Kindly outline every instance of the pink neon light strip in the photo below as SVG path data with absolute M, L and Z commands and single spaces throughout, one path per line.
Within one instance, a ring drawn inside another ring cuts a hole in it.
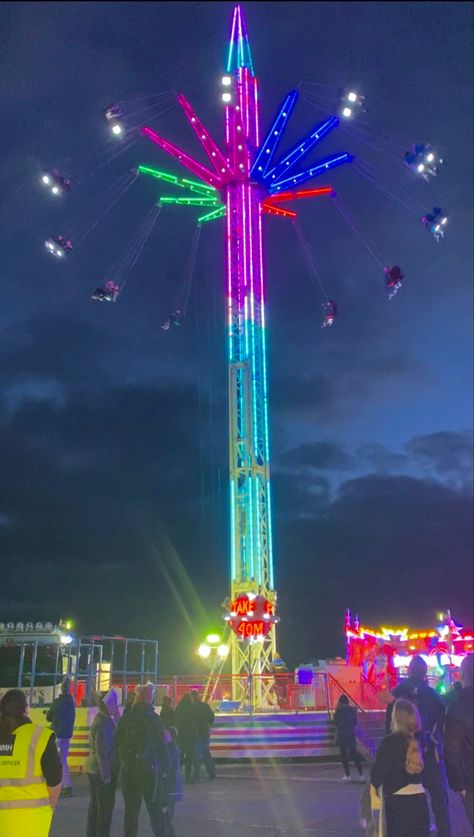
M 186 117 L 190 123 L 210 161 L 216 170 L 220 178 L 224 180 L 233 176 L 233 173 L 218 146 L 193 109 L 191 105 L 184 95 L 180 93 L 177 97 L 178 103 L 184 111 Z
M 253 78 L 254 96 L 254 100 L 255 108 L 254 106 L 255 122 L 255 142 L 256 148 L 260 148 L 260 137 L 259 114 L 258 86 L 258 82 L 256 77 Z
M 245 109 L 245 125 L 246 135 L 248 139 L 252 140 L 250 132 L 250 123 L 249 100 L 249 73 L 248 69 L 244 67 L 242 70 L 242 77 L 244 97 Z
M 241 110 L 237 111 L 234 110 L 234 127 L 233 138 L 234 160 L 234 165 L 237 176 L 245 177 L 246 153 L 246 138 Z M 244 167 L 243 170 L 240 166 L 241 163 Z
M 145 126 L 141 131 L 142 134 L 150 139 L 169 154 L 174 157 L 184 166 L 205 182 L 218 189 L 222 188 L 223 182 L 217 175 L 207 169 L 176 146 L 158 135 L 157 133 Z

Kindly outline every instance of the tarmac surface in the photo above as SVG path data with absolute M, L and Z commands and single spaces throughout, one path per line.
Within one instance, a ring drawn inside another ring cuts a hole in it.
M 359 799 L 364 786 L 355 780 L 348 782 L 341 781 L 342 769 L 338 764 L 318 764 L 312 763 L 261 765 L 218 764 L 218 778 L 210 783 L 205 776 L 198 785 L 185 785 L 183 801 L 177 805 L 175 823 L 177 837 L 306 837 L 311 834 L 320 837 L 361 837 L 363 832 L 359 825 Z M 59 800 L 50 837 L 84 837 L 88 802 L 88 781 L 86 776 L 73 776 L 73 798 Z M 472 837 L 472 832 L 465 816 L 460 799 L 455 794 L 450 795 L 453 837 Z M 117 793 L 111 837 L 123 837 L 123 800 L 120 789 Z M 144 805 L 141 813 L 139 837 L 153 837 Z

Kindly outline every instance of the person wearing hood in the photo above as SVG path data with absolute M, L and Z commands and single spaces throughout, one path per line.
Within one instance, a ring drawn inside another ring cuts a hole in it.
M 118 764 L 115 739 L 116 727 L 119 715 L 117 693 L 112 689 L 103 696 L 97 695 L 97 713 L 93 720 L 90 732 L 89 747 L 89 755 L 86 761 L 85 770 L 89 777 L 90 791 L 90 800 L 87 821 L 87 837 L 109 837 L 113 812 L 118 772 Z
M 168 798 L 167 787 L 169 768 L 169 758 L 163 722 L 153 708 L 154 688 L 152 683 L 136 687 L 135 701 L 130 710 L 121 719 L 118 727 L 117 742 L 120 762 L 122 790 L 125 804 L 124 827 L 124 837 L 137 837 L 139 826 L 139 814 L 143 798 L 149 814 L 153 834 L 157 837 L 164 837 L 165 819 Z
M 197 740 L 197 727 L 195 718 L 191 693 L 187 692 L 183 696 L 177 706 L 175 712 L 175 723 L 178 731 L 179 743 L 183 758 L 185 777 L 186 782 L 191 782 L 194 762 L 194 753 Z
M 53 702 L 46 714 L 46 720 L 51 723 L 51 728 L 54 732 L 56 736 L 56 741 L 62 766 L 63 776 L 63 785 L 61 793 L 61 797 L 72 797 L 72 791 L 70 773 L 68 763 L 68 755 L 75 722 L 75 704 L 73 696 L 71 694 L 71 682 L 69 678 L 65 678 L 61 685 L 61 693 Z
M 474 769 L 474 747 L 473 743 L 474 731 L 474 653 L 466 656 L 461 664 L 461 680 L 464 687 L 448 707 L 444 741 L 444 751 L 448 783 L 452 790 L 460 794 L 463 802 L 467 817 L 472 825 L 474 824 L 473 801 Z

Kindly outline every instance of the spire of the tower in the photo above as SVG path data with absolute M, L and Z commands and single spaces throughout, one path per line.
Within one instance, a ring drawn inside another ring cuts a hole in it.
M 227 67 L 227 72 L 230 73 L 240 67 L 245 67 L 249 69 L 252 75 L 254 75 L 252 60 L 245 17 L 242 7 L 238 5 L 234 7 L 231 30 L 228 56 Z

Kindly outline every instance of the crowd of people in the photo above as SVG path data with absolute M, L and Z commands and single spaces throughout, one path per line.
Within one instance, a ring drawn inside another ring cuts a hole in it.
M 114 689 L 93 695 L 97 711 L 90 729 L 89 752 L 84 769 L 89 781 L 90 795 L 86 828 L 86 837 L 109 837 L 117 788 L 121 787 L 125 807 L 123 829 L 125 837 L 138 836 L 140 807 L 144 801 L 154 837 L 174 837 L 174 807 L 182 798 L 181 759 L 183 755 L 186 782 L 199 782 L 203 763 L 210 781 L 216 778 L 216 770 L 209 749 L 210 729 L 214 721 L 214 713 L 195 691 L 185 694 L 174 710 L 169 697 L 164 698 L 160 715 L 155 710 L 155 686 L 150 682 L 129 693 L 122 714 L 119 709 L 118 695 Z M 28 716 L 28 701 L 22 690 L 10 688 L 0 702 L 0 837 L 48 837 L 57 798 L 73 796 L 67 758 L 76 712 L 69 681 L 64 680 L 59 696 L 46 713 L 50 728 L 32 723 Z
M 410 662 L 408 676 L 391 693 L 386 712 L 386 734 L 379 746 L 371 767 L 370 776 L 361 799 L 361 824 L 368 837 L 426 837 L 435 830 L 438 837 L 455 837 L 451 827 L 448 796 L 448 783 L 452 790 L 460 794 L 468 820 L 473 826 L 473 702 L 474 654 L 468 654 L 462 662 L 460 686 L 455 688 L 447 701 L 443 701 L 436 691 L 427 684 L 427 663 L 419 656 L 414 656 Z M 345 774 L 343 778 L 349 777 L 349 761 L 353 760 L 362 775 L 361 757 L 356 748 L 355 729 L 357 721 L 355 708 L 350 706 L 347 697 L 342 695 L 334 717 Z M 378 828 L 375 821 L 378 812 Z
M 363 774 L 363 756 L 358 752 L 356 739 L 357 711 L 346 695 L 342 695 L 333 718 L 345 779 L 350 778 L 351 760 L 365 786 L 361 801 L 361 826 L 370 837 L 428 837 L 430 830 L 436 830 L 438 837 L 454 837 L 449 816 L 448 785 L 461 796 L 469 822 L 473 825 L 473 704 L 474 654 L 463 659 L 460 683 L 445 702 L 428 684 L 426 662 L 416 655 L 410 663 L 409 676 L 392 691 L 386 714 L 386 733 L 375 755 L 368 780 Z M 185 694 L 174 709 L 170 697 L 164 697 L 160 715 L 155 710 L 155 686 L 149 682 L 129 693 L 122 714 L 115 689 L 95 695 L 96 711 L 90 731 L 89 752 L 85 767 L 91 789 L 86 828 L 87 837 L 109 837 L 117 787 L 121 787 L 125 806 L 123 829 L 124 837 L 136 837 L 142 800 L 147 809 L 153 834 L 157 837 L 174 837 L 173 821 L 176 803 L 182 799 L 181 765 L 187 783 L 200 782 L 202 765 L 210 781 L 216 778 L 215 765 L 209 750 L 210 733 L 215 714 L 196 691 Z M 59 695 L 45 715 L 50 727 L 33 724 L 28 716 L 28 700 L 21 689 L 9 689 L 0 700 L 0 837 L 48 837 L 58 796 L 73 796 L 68 766 L 68 751 L 74 725 L 75 708 L 67 679 Z M 430 807 L 434 822 L 430 826 Z

